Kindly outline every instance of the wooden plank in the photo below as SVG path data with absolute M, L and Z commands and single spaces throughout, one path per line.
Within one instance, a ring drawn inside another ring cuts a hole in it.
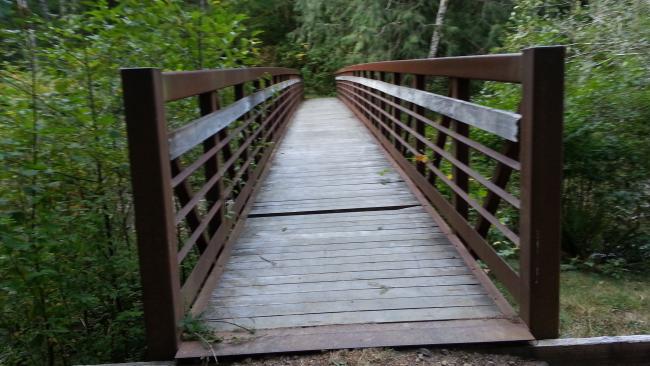
M 366 86 L 444 115 L 491 133 L 511 141 L 518 141 L 518 125 L 521 115 L 476 104 L 412 88 L 395 85 L 381 81 L 351 76 L 337 76 L 336 81 L 348 81 Z
M 410 191 L 406 189 L 400 184 L 394 184 L 390 185 L 376 185 L 372 187 L 364 189 L 360 189 L 354 186 L 350 186 L 346 188 L 332 189 L 309 190 L 305 189 L 295 190 L 287 190 L 285 189 L 272 191 L 268 190 L 261 192 L 260 196 L 256 199 L 256 203 L 279 202 L 285 202 L 289 203 L 300 202 L 306 202 L 322 200 L 327 200 L 347 198 L 354 199 L 354 198 L 381 197 L 388 195 L 399 195 L 403 196 L 410 195 Z
M 410 298 L 374 299 L 358 300 L 351 300 L 311 303 L 301 303 L 268 305 L 228 307 L 214 307 L 204 314 L 207 319 L 239 318 L 252 318 L 272 316 L 344 312 L 413 309 L 484 306 L 492 305 L 493 301 L 487 295 L 468 295 L 463 296 L 416 297 Z
M 362 256 L 353 256 L 341 257 L 337 259 L 337 263 L 344 264 L 378 262 L 394 262 L 414 260 L 414 257 L 419 260 L 432 259 L 442 259 L 459 258 L 458 254 L 454 251 L 439 251 L 437 252 L 428 252 L 420 253 L 416 256 L 412 254 L 396 254 L 384 255 Z M 267 261 L 240 263 L 232 263 L 228 266 L 233 269 L 258 268 L 308 266 L 314 266 L 325 265 L 332 262 L 330 258 L 315 258 L 313 259 L 292 260 L 278 261 Z
M 260 221 L 247 224 L 247 232 L 254 230 L 259 232 L 285 230 L 309 229 L 324 228 L 332 228 L 333 224 L 339 227 L 345 227 L 358 225 L 379 224 L 379 225 L 393 223 L 397 224 L 410 222 L 414 223 L 431 222 L 431 219 L 423 213 L 422 214 L 385 216 L 369 216 L 346 220 L 342 218 L 337 221 L 331 220 L 323 222 L 317 221 L 307 221 L 305 222 L 296 220 L 292 221 Z M 323 216 L 321 215 L 300 215 L 296 216 L 280 216 L 283 217 L 288 217 Z M 252 218 L 252 220 L 263 220 L 273 218 L 271 217 L 266 217 L 262 218 Z M 388 212 L 386 211 L 367 211 L 368 213 L 377 212 Z
M 371 242 L 375 242 L 404 241 L 413 239 L 418 240 L 435 240 L 440 238 L 441 232 L 431 231 L 422 233 L 409 233 L 411 232 L 392 234 L 389 232 L 376 232 L 376 235 L 369 235 L 366 237 L 361 237 L 354 235 L 346 237 L 328 238 L 318 238 L 290 240 L 277 241 L 271 240 L 252 240 L 245 242 L 240 241 L 237 248 L 255 248 L 272 246 L 275 247 L 298 246 L 303 245 L 326 244 L 358 243 Z
M 388 347 L 453 344 L 508 342 L 533 339 L 524 326 L 506 319 L 474 319 L 464 320 L 370 324 L 359 324 L 264 330 L 260 330 L 253 335 L 246 335 L 239 332 L 227 335 L 225 341 L 212 345 L 212 352 L 199 342 L 184 342 L 176 356 L 179 360 L 205 357 L 210 357 L 213 350 L 217 356 L 265 354 L 279 352 L 314 351 L 330 349 L 342 349 L 372 347 Z
M 343 229 L 333 232 L 312 232 L 300 233 L 302 232 L 287 234 L 283 240 L 288 240 L 292 239 L 300 241 L 314 239 L 329 239 L 353 237 L 358 239 L 367 236 L 385 236 L 421 234 L 429 234 L 439 232 L 438 226 L 429 225 L 418 227 L 417 226 L 405 229 L 401 228 L 395 229 L 389 229 L 383 230 L 379 227 L 374 227 L 370 230 L 356 229 L 352 227 L 348 229 Z M 241 239 L 240 243 L 246 243 L 250 242 L 261 241 L 262 237 L 246 237 Z M 269 235 L 263 235 L 270 240 L 263 239 L 265 241 L 272 241 L 279 240 Z
M 335 250 L 344 250 L 351 251 L 360 249 L 381 248 L 407 247 L 420 246 L 441 246 L 448 247 L 450 244 L 441 233 L 439 238 L 427 240 L 388 241 L 375 241 L 356 243 L 332 244 L 320 244 L 293 246 L 261 246 L 250 248 L 244 248 L 238 247 L 233 252 L 234 254 L 241 253 L 249 253 L 253 252 L 259 254 L 304 252 Z
M 377 218 L 392 219 L 421 217 L 427 213 L 420 207 L 409 207 L 400 209 L 380 211 L 357 212 L 327 213 L 312 215 L 288 216 L 282 216 L 259 218 L 252 218 L 247 222 L 251 225 L 255 224 L 278 223 L 294 223 L 298 224 L 307 223 L 322 223 L 346 221 L 355 219 L 362 220 L 370 220 Z
M 312 212 L 317 213 L 322 211 L 351 210 L 357 209 L 361 210 L 365 209 L 382 208 L 400 207 L 416 205 L 418 203 L 411 197 L 398 198 L 394 197 L 389 197 L 374 200 L 362 198 L 352 201 L 325 202 L 310 204 L 311 203 L 299 204 L 287 204 L 281 205 L 259 204 L 254 205 L 252 215 L 268 214 L 289 213 L 295 214 L 303 212 Z
M 479 284 L 471 284 L 469 285 L 441 286 L 407 287 L 397 288 L 359 289 L 325 292 L 315 292 L 280 294 L 262 294 L 251 296 L 221 297 L 213 297 L 211 303 L 215 307 L 223 307 L 265 305 L 284 304 L 310 302 L 315 303 L 327 301 L 362 300 L 366 300 L 384 298 L 412 298 L 424 296 L 451 296 L 485 294 L 485 290 Z
M 460 265 L 453 267 L 424 268 L 412 269 L 401 269 L 395 270 L 391 269 L 378 271 L 358 271 L 318 274 L 290 275 L 257 277 L 245 276 L 224 276 L 220 286 L 226 288 L 230 287 L 257 286 L 287 284 L 322 282 L 385 279 L 423 277 L 432 277 L 449 275 L 468 274 L 469 270 L 464 265 Z
M 444 285 L 448 286 L 459 285 L 478 284 L 478 281 L 471 275 L 464 275 L 455 275 L 404 279 L 400 278 L 391 279 L 365 280 L 357 280 L 333 282 L 311 283 L 285 284 L 241 287 L 233 288 L 218 287 L 214 293 L 214 296 L 228 296 L 232 297 L 243 296 L 252 296 L 272 294 L 288 294 L 306 292 L 326 292 L 346 290 L 379 288 L 385 290 L 394 287 L 413 287 L 439 285 Z
M 397 183 L 403 180 L 395 174 L 388 173 L 384 175 L 368 176 L 362 176 L 350 174 L 349 176 L 333 177 L 325 179 L 284 179 L 273 181 L 266 181 L 263 186 L 263 191 L 266 191 L 273 187 L 273 189 L 299 189 L 313 187 L 339 187 L 364 184 L 387 185 L 390 183 Z
M 338 233 L 364 231 L 380 231 L 385 230 L 389 233 L 393 230 L 405 229 L 428 228 L 435 230 L 436 226 L 433 222 L 422 220 L 418 221 L 395 223 L 391 223 L 391 221 L 377 222 L 368 221 L 364 222 L 357 222 L 356 225 L 342 225 L 339 227 L 327 226 L 316 227 L 310 228 L 302 227 L 298 229 L 290 229 L 285 226 L 282 227 L 274 226 L 267 228 L 257 227 L 255 231 L 250 231 L 246 232 L 241 236 L 244 238 L 249 238 L 262 237 L 279 239 L 290 238 L 295 235 L 312 234 Z
M 323 168 L 318 171 L 287 172 L 276 170 L 272 170 L 269 175 L 270 180 L 286 177 L 292 178 L 313 177 L 338 176 L 346 176 L 353 172 L 356 175 L 370 175 L 374 174 L 379 175 L 385 175 L 391 171 L 384 171 L 390 167 L 387 165 L 378 168 L 376 167 L 360 167 L 338 168 L 333 168 L 329 170 Z
M 237 101 L 219 110 L 204 116 L 193 121 L 174 131 L 169 134 L 169 155 L 172 160 L 180 156 L 211 136 L 225 128 L 258 105 L 275 95 L 280 91 L 288 88 L 293 85 L 302 82 L 298 79 L 292 79 L 271 86 Z
M 393 262 L 389 261 L 385 262 L 371 262 L 347 264 L 332 264 L 313 266 L 283 267 L 260 268 L 256 269 L 241 268 L 239 269 L 228 267 L 228 271 L 224 274 L 224 278 L 229 277 L 254 277 L 316 274 L 345 272 L 356 271 L 379 271 L 409 269 L 434 268 L 443 267 L 457 266 L 463 262 L 457 258 L 451 258 L 449 259 L 428 259 L 422 260 L 418 259 L 405 261 Z
M 360 324 L 377 323 L 443 320 L 469 319 L 497 317 L 501 314 L 495 306 L 476 306 L 474 307 L 454 307 L 427 309 L 390 310 L 372 311 L 342 312 L 327 314 L 311 314 L 284 316 L 274 316 L 254 318 L 238 318 L 206 319 L 206 324 L 217 331 L 233 331 L 241 328 L 231 323 L 234 323 L 252 329 L 262 329 L 283 328 L 301 326 L 314 326 L 338 324 Z
M 312 259 L 329 258 L 337 262 L 340 258 L 362 256 L 405 254 L 412 254 L 417 256 L 421 253 L 440 252 L 447 252 L 454 247 L 447 245 L 439 245 L 437 246 L 410 246 L 402 247 L 380 248 L 341 250 L 306 251 L 290 253 L 270 253 L 262 254 L 253 249 L 233 253 L 233 258 L 231 258 L 231 263 L 243 263 L 265 261 L 272 261 L 274 262 L 292 260 Z

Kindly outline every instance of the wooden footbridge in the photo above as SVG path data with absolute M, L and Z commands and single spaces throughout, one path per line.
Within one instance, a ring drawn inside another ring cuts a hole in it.
M 529 48 L 517 54 L 380 62 L 346 67 L 336 74 L 338 97 L 302 100 L 303 83 L 296 69 L 258 68 L 165 73 L 152 68 L 122 70 L 149 358 L 160 360 L 360 347 L 515 342 L 558 336 L 561 153 L 564 49 L 560 47 Z M 521 103 L 517 111 L 498 110 L 470 101 L 477 80 L 511 84 Z M 171 101 L 198 97 L 197 119 L 177 128 L 169 128 L 166 116 Z M 221 342 L 213 341 L 183 325 L 199 322 L 214 330 Z M 504 259 L 498 254 L 506 248 L 519 259 Z M 446 96 L 430 92 L 447 84 Z

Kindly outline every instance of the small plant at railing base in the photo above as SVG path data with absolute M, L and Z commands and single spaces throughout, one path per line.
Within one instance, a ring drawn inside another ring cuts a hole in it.
M 206 325 L 207 324 L 198 317 L 195 317 L 190 314 L 186 314 L 184 318 L 181 320 L 179 325 L 182 331 L 181 336 L 184 341 L 199 341 L 208 345 L 212 343 L 218 343 L 223 340 L 221 337 L 217 336 L 213 329 Z
M 235 218 L 234 206 L 235 202 L 235 201 L 231 199 L 226 201 L 225 210 L 224 216 L 228 219 L 230 219 L 230 220 Z
M 493 242 L 493 247 L 497 252 L 499 256 L 505 259 L 513 259 L 518 257 L 519 248 L 510 242 L 505 240 L 503 241 L 497 241 Z
M 377 173 L 381 176 L 384 176 L 392 171 L 391 170 L 390 168 L 386 168 L 382 170 Z

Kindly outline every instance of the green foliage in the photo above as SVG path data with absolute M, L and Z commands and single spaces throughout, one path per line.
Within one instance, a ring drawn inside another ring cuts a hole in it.
M 567 44 L 564 189 L 563 198 L 563 249 L 567 255 L 593 264 L 593 268 L 610 271 L 616 268 L 631 268 L 646 269 L 650 260 L 650 190 L 648 184 L 650 173 L 650 145 L 648 139 L 650 130 L 650 2 L 634 0 L 598 0 L 583 2 L 524 0 L 517 3 L 511 17 L 511 28 L 504 45 L 499 51 L 517 51 L 529 46 L 559 44 Z M 496 106 L 515 109 L 517 89 L 506 86 L 497 86 L 490 84 L 483 91 L 484 97 Z
M 345 65 L 374 61 L 419 58 L 427 56 L 438 4 L 437 0 L 394 1 L 390 0 L 371 1 L 355 0 L 295 0 L 298 27 L 290 36 L 291 43 L 281 46 L 279 52 L 283 64 L 300 68 L 306 81 L 307 93 L 321 95 L 328 95 L 334 92 L 333 72 Z M 498 44 L 501 26 L 507 19 L 511 6 L 510 0 L 482 2 L 470 1 L 451 1 L 443 31 L 440 56 L 480 53 Z
M 40 16 L 26 9 L 0 8 L 15 16 L 2 18 L 0 73 L 0 200 L 0 364 L 63 364 L 134 360 L 142 357 L 144 337 L 136 250 L 134 241 L 129 177 L 118 68 L 122 67 L 153 66 L 171 70 L 228 67 L 251 64 L 256 61 L 256 41 L 245 37 L 244 17 L 215 6 L 200 8 L 178 0 L 144 2 L 126 0 L 111 8 L 104 2 L 85 4 L 75 14 Z M 182 117 L 184 104 L 169 110 L 171 116 Z

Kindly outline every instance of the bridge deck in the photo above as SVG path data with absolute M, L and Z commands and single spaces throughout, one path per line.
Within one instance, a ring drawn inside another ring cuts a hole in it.
M 357 347 L 488 342 L 529 340 L 533 338 L 464 248 L 449 239 L 447 228 L 389 159 L 364 125 L 336 98 L 323 98 L 304 102 L 297 112 L 282 143 L 278 148 L 270 170 L 254 202 L 243 231 L 235 245 L 228 263 L 203 316 L 204 320 L 224 337 L 224 341 L 214 346 L 217 355 L 262 353 Z M 212 353 L 197 344 L 185 343 L 178 356 L 189 357 Z M 242 327 L 254 330 L 254 334 L 247 333 Z

